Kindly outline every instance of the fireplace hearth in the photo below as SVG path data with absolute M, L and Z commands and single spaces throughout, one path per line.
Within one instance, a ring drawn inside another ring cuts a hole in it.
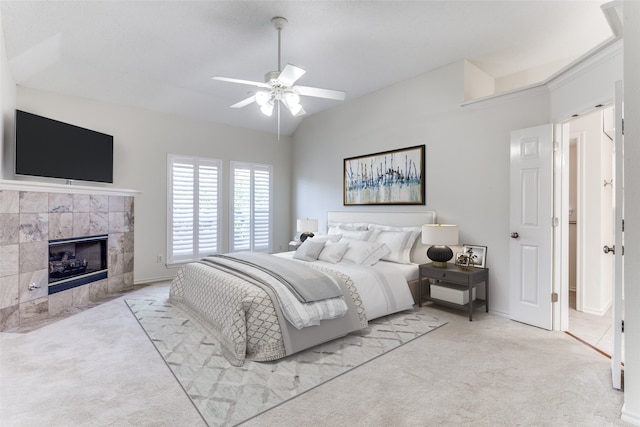
M 49 240 L 49 279 L 48 294 L 52 294 L 106 278 L 108 274 L 107 259 L 107 249 L 108 235 L 99 235 L 79 238 Z

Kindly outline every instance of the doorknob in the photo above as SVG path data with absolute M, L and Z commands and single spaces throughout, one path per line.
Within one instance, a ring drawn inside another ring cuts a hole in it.
M 603 248 L 603 252 L 606 254 L 610 253 L 615 254 L 615 245 L 611 247 L 610 247 L 606 245 Z
M 516 232 L 512 232 L 510 236 L 511 238 L 515 239 L 519 238 L 519 234 Z

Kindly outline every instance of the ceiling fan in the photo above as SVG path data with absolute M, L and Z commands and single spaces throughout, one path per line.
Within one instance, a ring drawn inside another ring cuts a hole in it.
M 300 103 L 300 96 L 306 96 L 338 100 L 345 100 L 345 92 L 343 91 L 296 85 L 295 83 L 306 71 L 289 63 L 281 70 L 281 31 L 289 21 L 282 17 L 275 17 L 271 20 L 278 32 L 278 70 L 269 72 L 265 74 L 264 82 L 260 82 L 217 76 L 211 78 L 216 80 L 255 86 L 261 88 L 255 94 L 232 105 L 231 108 L 241 108 L 253 103 L 258 103 L 263 114 L 270 116 L 277 105 L 278 123 L 278 135 L 280 126 L 280 103 L 284 104 L 294 117 L 307 114 Z

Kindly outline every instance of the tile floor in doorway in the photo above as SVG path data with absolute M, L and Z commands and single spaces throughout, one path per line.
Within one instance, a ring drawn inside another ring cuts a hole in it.
M 577 311 L 575 301 L 575 291 L 570 291 L 569 333 L 585 341 L 608 355 L 612 355 L 613 343 L 612 312 L 610 308 L 603 316 L 595 315 Z M 624 335 L 623 333 L 622 348 L 622 360 L 624 363 Z

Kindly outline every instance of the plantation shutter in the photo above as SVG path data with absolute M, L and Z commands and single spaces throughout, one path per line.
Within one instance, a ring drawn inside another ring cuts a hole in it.
M 219 251 L 219 205 L 220 161 L 208 159 L 169 155 L 168 161 L 169 165 L 168 230 L 168 247 L 167 262 L 172 263 L 193 261 Z
M 231 252 L 247 250 L 252 251 L 271 252 L 271 183 L 272 169 L 271 165 L 266 165 L 232 162 L 231 166 L 232 172 L 232 206 L 231 215 L 232 237 Z

